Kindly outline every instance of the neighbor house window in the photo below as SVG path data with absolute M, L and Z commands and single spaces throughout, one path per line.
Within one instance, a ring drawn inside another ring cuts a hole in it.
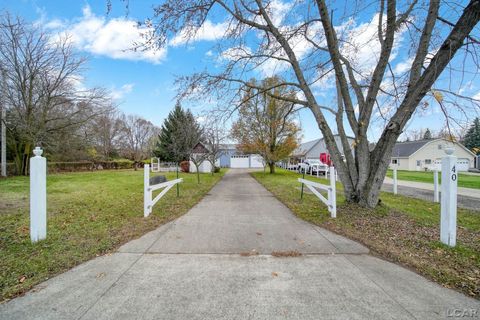
M 399 164 L 399 160 L 397 159 L 392 159 L 392 164 Z
M 432 163 L 431 159 L 425 159 L 425 164 L 427 164 L 427 165 Z
M 421 161 L 419 160 L 417 160 L 416 163 L 417 166 L 421 166 Z

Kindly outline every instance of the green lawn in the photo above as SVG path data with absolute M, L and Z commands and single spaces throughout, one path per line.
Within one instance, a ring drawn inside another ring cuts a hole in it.
M 331 218 L 325 205 L 310 192 L 305 192 L 303 200 L 300 199 L 300 184 L 297 180 L 301 175 L 277 168 L 277 173 L 272 175 L 259 172 L 251 173 L 254 177 L 302 219 L 321 226 L 360 242 L 369 247 L 372 252 L 384 258 L 404 265 L 447 287 L 452 287 L 478 299 L 480 294 L 480 212 L 458 209 L 458 232 L 457 247 L 451 248 L 439 243 L 440 208 L 439 204 L 384 192 L 381 196 L 382 205 L 373 210 L 345 203 L 341 183 L 337 183 L 337 219 Z M 306 179 L 328 184 L 327 180 L 307 176 Z
M 197 184 L 196 174 L 179 174 L 185 180 L 180 186 L 180 197 L 177 198 L 175 188 L 171 189 L 154 207 L 152 214 L 147 218 L 143 218 L 143 170 L 132 171 L 107 171 L 48 175 L 47 183 L 47 204 L 48 208 L 47 239 L 36 244 L 31 244 L 29 236 L 29 225 L 28 194 L 29 186 L 28 177 L 13 177 L 0 180 L 0 301 L 10 298 L 23 292 L 36 284 L 91 258 L 113 251 L 122 244 L 143 234 L 185 213 L 201 199 L 221 177 L 223 173 L 201 175 L 201 185 Z M 175 178 L 175 173 L 166 173 L 167 177 L 170 181 Z
M 398 180 L 412 181 L 429 183 L 433 184 L 433 172 L 414 171 L 410 171 L 398 170 L 397 175 Z M 459 173 L 458 182 L 458 186 L 461 187 L 480 189 L 480 174 L 478 175 L 467 174 Z M 388 169 L 387 174 L 388 177 L 393 178 L 393 171 Z M 439 179 L 441 183 L 441 172 L 439 172 Z

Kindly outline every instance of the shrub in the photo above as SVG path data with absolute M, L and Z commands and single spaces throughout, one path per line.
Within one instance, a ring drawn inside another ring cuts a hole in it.
M 188 161 L 184 161 L 180 162 L 181 171 L 187 173 L 189 173 L 190 172 L 189 168 L 190 170 L 190 162 Z

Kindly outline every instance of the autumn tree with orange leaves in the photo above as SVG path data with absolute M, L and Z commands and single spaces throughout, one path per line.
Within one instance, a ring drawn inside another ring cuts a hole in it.
M 259 84 L 254 84 L 256 88 L 247 88 L 242 98 L 242 102 L 240 106 L 238 119 L 234 123 L 232 127 L 232 136 L 238 143 L 238 149 L 245 153 L 255 153 L 259 154 L 263 157 L 265 164 L 269 166 L 270 173 L 275 173 L 275 162 L 284 159 L 289 156 L 294 149 L 298 146 L 300 137 L 300 127 L 295 123 L 294 115 L 297 104 L 284 100 L 280 100 L 273 97 L 280 96 L 287 98 L 290 96 L 294 97 L 294 93 L 281 86 L 275 87 L 275 83 L 280 83 L 279 78 L 273 77 L 264 80 Z

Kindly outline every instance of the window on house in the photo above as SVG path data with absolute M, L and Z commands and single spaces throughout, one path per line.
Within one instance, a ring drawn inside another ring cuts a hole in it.
M 392 164 L 398 164 L 399 163 L 398 159 L 392 159 Z
M 432 163 L 431 159 L 425 159 L 425 164 L 429 165 L 430 164 Z
M 416 162 L 416 166 L 421 166 L 421 160 L 417 160 Z

